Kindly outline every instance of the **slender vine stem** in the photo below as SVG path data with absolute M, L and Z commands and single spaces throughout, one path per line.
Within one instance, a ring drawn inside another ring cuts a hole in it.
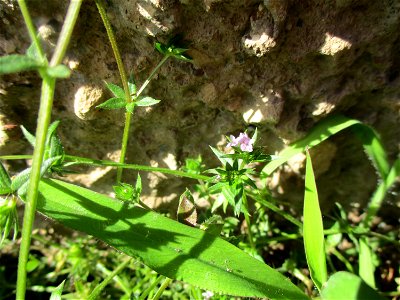
M 26 267 L 28 261 L 32 230 L 35 214 L 40 176 L 40 170 L 44 153 L 47 129 L 50 121 L 55 87 L 55 79 L 49 76 L 41 70 L 40 74 L 42 78 L 42 84 L 40 104 L 35 146 L 33 154 L 33 158 L 28 191 L 27 192 L 23 224 L 18 266 L 18 272 L 16 294 L 16 299 L 25 299 L 26 287 L 27 271 Z M 78 14 L 82 0 L 75 0 L 70 3 L 64 25 L 59 38 L 59 42 L 54 53 L 59 53 L 51 62 L 56 63 L 62 60 L 62 56 L 66 51 L 58 50 L 61 47 L 66 48 L 65 44 L 69 44 L 70 34 L 75 24 L 77 14 Z M 44 53 L 36 36 L 36 32 L 29 14 L 25 1 L 19 0 L 18 3 L 19 4 L 26 24 L 32 40 L 35 44 L 39 54 L 45 61 Z
M 124 66 L 121 57 L 112 27 L 105 10 L 104 0 L 95 0 L 95 2 L 106 29 L 107 33 L 118 67 L 126 99 L 127 102 L 132 102 L 132 97 L 131 97 L 128 85 L 128 80 Z M 127 112 L 125 114 L 125 123 L 123 135 L 121 145 L 121 151 L 119 161 L 120 163 L 124 163 L 126 154 L 129 136 L 129 132 L 131 123 L 131 113 Z M 123 169 L 118 167 L 117 172 L 117 182 L 121 182 Z
M 251 248 L 255 250 L 256 248 L 254 243 L 252 234 L 251 229 L 251 224 L 249 214 L 247 213 L 244 213 L 244 215 L 246 222 L 247 226 L 248 238 Z M 247 200 L 246 193 L 243 193 L 243 197 L 242 198 L 243 204 L 246 209 L 246 210 L 248 213 L 248 204 Z
M 162 284 L 158 290 L 155 295 L 152 299 L 153 300 L 158 300 L 160 296 L 161 296 L 164 291 L 173 280 L 169 278 L 165 278 L 164 282 Z
M 165 276 L 159 275 L 154 281 L 146 290 L 142 292 L 138 300 L 145 300 L 148 295 L 161 281 L 164 277 Z
M 81 157 L 67 155 L 64 157 L 65 161 L 70 161 L 65 164 L 66 166 L 80 164 L 99 166 L 108 166 L 117 167 L 125 169 L 131 169 L 141 171 L 154 172 L 158 172 L 172 175 L 180 177 L 184 177 L 189 178 L 200 180 L 207 180 L 211 178 L 204 175 L 188 173 L 183 171 L 176 170 L 172 170 L 167 168 L 162 168 L 147 166 L 132 164 L 125 164 L 112 161 L 108 160 L 100 160 L 92 159 Z
M 150 82 L 151 80 L 163 64 L 167 61 L 170 56 L 171 55 L 165 55 L 161 61 L 158 64 L 152 71 L 149 76 L 145 81 L 141 87 L 139 89 L 136 94 L 136 98 L 137 97 L 140 95 Z
M 89 300 L 93 300 L 97 299 L 100 294 L 103 290 L 111 281 L 117 275 L 129 265 L 133 260 L 133 258 L 131 258 L 122 263 L 104 279 L 101 283 L 96 286 L 88 297 L 87 299 Z
M 44 61 L 46 60 L 44 52 L 39 40 L 37 36 L 36 30 L 34 26 L 31 18 L 29 14 L 29 11 L 26 5 L 25 0 L 18 0 L 18 4 L 19 6 L 24 19 L 25 24 L 27 28 L 29 35 L 36 48 L 37 52 L 40 57 L 41 60 Z

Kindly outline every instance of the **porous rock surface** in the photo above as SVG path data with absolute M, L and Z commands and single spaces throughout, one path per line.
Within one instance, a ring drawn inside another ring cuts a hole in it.
M 189 45 L 192 62 L 169 60 L 161 69 L 146 90 L 147 94 L 162 101 L 158 105 L 148 108 L 137 108 L 133 118 L 127 157 L 128 162 L 178 169 L 187 157 L 197 157 L 200 153 L 209 167 L 217 163 L 207 145 L 223 147 L 226 141 L 223 136 L 258 127 L 261 135 L 259 145 L 264 145 L 266 153 L 275 153 L 302 136 L 318 121 L 331 114 L 340 113 L 356 118 L 374 127 L 381 135 L 392 163 L 399 153 L 400 143 L 400 0 L 229 0 L 107 0 L 107 9 L 126 68 L 134 74 L 138 83 L 142 83 L 162 57 L 154 48 L 155 41 L 167 42 L 171 36 L 180 35 Z M 84 1 L 64 62 L 72 71 L 72 78 L 57 81 L 52 120 L 61 119 L 59 132 L 68 154 L 101 159 L 118 159 L 124 116 L 122 111 L 104 111 L 94 107 L 111 96 L 103 81 L 120 84 L 117 66 L 103 25 L 93 2 Z M 377 183 L 374 170 L 350 132 L 344 132 L 324 143 L 313 151 L 321 201 L 328 211 L 336 200 L 347 206 L 365 206 Z M 33 132 L 36 124 L 41 81 L 33 71 L 0 77 L 0 154 L 22 154 L 31 150 L 24 140 L 18 126 L 23 125 Z M 29 45 L 29 39 L 16 1 L 0 0 L 0 55 L 23 53 Z M 275 196 L 295 207 L 301 207 L 303 191 L 304 156 L 298 156 L 276 173 L 268 182 Z M 27 1 L 47 53 L 52 54 L 67 7 L 67 1 L 52 0 L 40 5 Z M 143 196 L 157 204 L 165 200 L 174 200 L 190 182 L 169 176 L 148 173 L 142 175 L 146 188 Z M 73 175 L 69 179 L 103 192 L 110 192 L 115 178 L 115 170 L 82 168 L 84 175 Z M 399 198 L 392 194 L 387 197 L 390 207 L 399 209 Z M 136 172 L 125 172 L 125 181 L 133 181 Z

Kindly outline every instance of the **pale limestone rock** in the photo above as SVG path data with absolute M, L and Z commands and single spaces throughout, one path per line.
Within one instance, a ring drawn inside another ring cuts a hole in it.
M 272 124 L 277 124 L 283 109 L 284 102 L 280 94 L 269 89 L 265 94 L 260 94 L 254 101 L 249 103 L 240 109 L 242 114 L 243 118 L 246 123 L 259 124 L 265 123 Z
M 320 50 L 318 51 L 322 54 L 327 55 L 331 55 L 331 56 L 335 55 L 341 51 L 348 49 L 350 49 L 352 45 L 351 42 L 345 40 L 337 36 L 335 36 L 329 33 L 325 33 L 325 41 Z
M 103 90 L 96 86 L 84 85 L 79 88 L 75 94 L 74 101 L 74 109 L 75 115 L 79 118 L 83 120 L 89 120 L 94 118 L 94 112 L 93 110 L 96 105 L 100 104 L 100 100 L 103 94 Z

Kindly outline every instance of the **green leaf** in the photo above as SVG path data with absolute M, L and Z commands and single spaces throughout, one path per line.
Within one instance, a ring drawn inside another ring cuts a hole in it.
M 50 299 L 51 300 L 59 300 L 63 299 L 61 297 L 63 291 L 65 280 L 60 284 L 60 285 L 55 288 L 51 294 Z
M 135 83 L 131 82 L 128 81 L 128 86 L 130 94 L 131 95 L 135 95 L 137 91 L 137 87 Z
M 387 299 L 382 296 L 378 294 L 375 290 L 370 287 L 357 276 L 353 274 L 346 272 L 341 271 L 336 273 L 330 277 L 323 289 L 321 295 L 322 300 L 343 300 L 345 295 L 346 300 L 364 300 L 368 299 L 381 300 Z
M 140 96 L 137 101 L 134 102 L 136 106 L 151 106 L 156 104 L 160 102 L 160 100 L 153 99 L 152 97 L 146 96 Z
M 29 132 L 25 127 L 21 125 L 20 127 L 21 127 L 22 132 L 24 136 L 33 147 L 35 146 L 36 139 L 34 135 Z
M 209 146 L 213 152 L 224 166 L 228 163 L 231 164 L 233 164 L 233 160 L 230 158 L 225 158 L 225 153 L 222 152 L 215 148 L 211 146 Z
M 382 179 L 386 178 L 389 172 L 390 168 L 388 161 L 386 152 L 378 134 L 374 129 L 366 125 L 362 124 L 357 124 L 352 127 L 353 131 L 356 135 L 361 141 L 363 145 L 365 151 L 367 155 L 371 160 L 373 165 L 378 172 Z
M 125 98 L 110 98 L 101 104 L 96 106 L 97 108 L 108 109 L 112 110 L 113 109 L 119 109 L 125 107 L 126 103 L 126 102 Z
M 135 189 L 137 194 L 140 195 L 142 191 L 142 182 L 140 174 L 138 172 L 137 181 L 136 179 Z
M 366 237 L 361 237 L 359 240 L 359 276 L 370 286 L 374 288 L 376 287 L 375 282 L 374 271 L 375 273 L 375 267 L 373 261 L 373 254 Z
M 373 219 L 376 215 L 380 208 L 387 192 L 395 182 L 398 177 L 399 179 L 400 173 L 400 158 L 395 161 L 390 171 L 386 178 L 381 182 L 376 190 L 373 195 L 368 206 L 366 216 L 361 225 L 365 228 L 369 228 L 371 225 Z
M 168 47 L 158 42 L 154 44 L 156 45 L 155 46 L 156 50 L 160 52 L 161 54 L 166 55 L 168 51 Z
M 29 178 L 31 171 L 31 167 L 29 167 L 21 172 L 17 175 L 15 177 L 12 181 L 11 185 L 11 189 L 14 191 L 18 191 L 18 194 L 22 196 L 26 194 L 28 187 L 29 182 Z M 52 165 L 55 162 L 61 158 L 61 156 L 57 156 L 59 157 L 54 157 L 50 158 L 43 162 L 40 171 L 41 178 Z
M 37 50 L 35 43 L 31 43 L 31 44 L 26 51 L 26 55 L 29 57 L 38 61 L 41 59 L 38 51 Z M 40 36 L 37 37 L 40 38 Z
M 0 75 L 3 74 L 7 74 L 19 72 L 24 71 L 37 69 L 44 66 L 41 62 L 28 56 L 24 55 L 23 55 L 13 54 L 15 55 L 4 56 L 0 57 Z
M 264 297 L 274 299 L 309 299 L 304 293 L 277 271 L 250 256 L 222 239 L 195 228 L 187 226 L 158 214 L 138 207 L 128 206 L 121 201 L 102 195 L 81 187 L 56 180 L 45 179 L 40 182 L 37 209 L 45 215 L 58 221 L 67 226 L 94 236 L 104 241 L 113 247 L 133 257 L 140 258 L 142 262 L 164 276 L 186 282 L 204 289 L 220 293 L 245 297 Z
M 0 195 L 7 194 L 12 192 L 11 185 L 11 180 L 6 170 L 0 160 Z
M 117 85 L 110 83 L 106 83 L 107 88 L 113 93 L 116 98 L 120 98 L 125 99 L 126 97 L 125 93 L 123 89 Z
M 122 182 L 117 185 L 113 186 L 113 189 L 115 193 L 117 198 L 121 200 L 128 201 L 132 199 L 134 195 L 134 190 L 133 186 L 127 183 L 122 183 Z
M 51 67 L 47 67 L 46 69 L 46 73 L 50 76 L 54 78 L 69 78 L 71 73 L 71 71 L 67 66 L 63 65 L 56 65 L 58 66 Z
M 270 162 L 263 168 L 262 172 L 269 176 L 281 165 L 297 154 L 305 151 L 306 147 L 311 148 L 317 145 L 333 135 L 347 128 L 351 127 L 361 141 L 368 157 L 369 157 L 383 179 L 389 170 L 389 166 L 386 154 L 379 137 L 373 129 L 357 120 L 351 119 L 341 115 L 336 115 L 325 118 L 321 121 L 303 138 L 293 143 L 278 154 L 278 158 Z
M 307 157 L 306 162 L 305 187 L 303 221 L 303 233 L 304 243 L 307 261 L 309 268 L 311 277 L 314 283 L 320 291 L 327 278 L 326 255 L 325 256 L 323 226 L 322 217 L 319 205 L 317 189 L 310 155 L 308 149 L 306 152 Z

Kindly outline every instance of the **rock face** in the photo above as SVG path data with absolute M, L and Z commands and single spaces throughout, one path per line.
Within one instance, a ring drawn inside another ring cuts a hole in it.
M 163 101 L 150 109 L 138 108 L 134 115 L 127 158 L 128 162 L 178 169 L 187 157 L 202 155 L 209 166 L 217 164 L 207 145 L 224 145 L 224 135 L 235 134 L 248 128 L 258 127 L 261 134 L 261 143 L 269 154 L 279 151 L 288 143 L 302 137 L 315 122 L 331 114 L 340 113 L 356 118 L 372 126 L 381 134 L 391 160 L 395 159 L 399 152 L 400 122 L 400 0 L 371 1 L 367 0 L 234 0 L 230 1 L 218 0 L 108 0 L 107 9 L 127 71 L 133 73 L 137 82 L 142 84 L 162 56 L 154 50 L 154 41 L 166 42 L 171 36 L 180 35 L 189 46 L 193 63 L 171 60 L 163 66 L 146 90 L 147 94 Z M 99 158 L 118 158 L 123 125 L 123 112 L 103 111 L 94 107 L 111 96 L 105 87 L 104 81 L 119 84 L 118 69 L 101 20 L 93 3 L 84 2 L 64 63 L 73 70 L 71 79 L 58 81 L 54 104 L 53 118 L 62 120 L 59 131 L 68 154 Z M 336 200 L 348 205 L 365 205 L 376 184 L 375 172 L 350 133 L 342 133 L 315 150 L 321 198 L 327 210 Z M 0 77 L 0 139 L 0 154 L 26 153 L 29 149 L 22 139 L 18 126 L 23 125 L 34 132 L 41 82 L 35 73 L 29 72 Z M 23 53 L 30 44 L 16 1 L 0 0 L 0 55 Z M 66 1 L 50 1 L 45 5 L 28 4 L 46 50 L 50 54 L 55 45 L 67 7 Z M 288 202 L 301 204 L 303 157 L 281 169 L 269 183 L 276 195 Z M 184 191 L 185 181 L 155 174 L 147 174 L 145 195 L 154 201 L 169 199 Z M 114 171 L 94 173 L 87 169 L 88 176 L 74 179 L 101 191 L 109 191 L 115 177 Z M 126 172 L 126 181 L 132 180 L 136 174 Z M 395 196 L 389 196 L 394 206 L 400 202 Z

